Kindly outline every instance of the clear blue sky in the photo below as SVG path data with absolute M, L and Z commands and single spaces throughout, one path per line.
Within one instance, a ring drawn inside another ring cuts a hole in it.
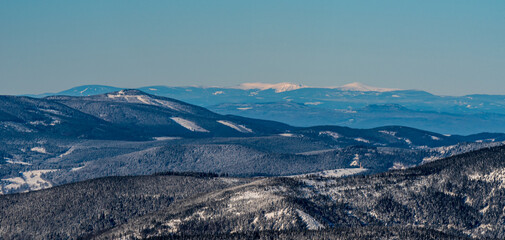
M 423 89 L 437 94 L 458 95 L 473 93 L 505 94 L 505 0 L 454 1 L 442 0 L 312 1 L 283 0 L 219 1 L 166 0 L 162 1 L 15 1 L 0 0 L 0 94 L 15 94 L 53 92 L 84 84 L 101 84 L 122 87 L 137 87 L 151 85 L 213 85 L 230 86 L 245 82 L 291 82 L 317 86 L 336 86 L 356 81 L 375 86 L 409 89 Z

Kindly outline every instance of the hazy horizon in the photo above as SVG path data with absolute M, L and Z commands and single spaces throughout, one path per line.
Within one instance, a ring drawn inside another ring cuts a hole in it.
M 254 84 L 274 85 L 283 84 L 289 84 L 298 85 L 302 88 L 319 88 L 338 89 L 349 85 L 360 84 L 366 87 L 382 89 L 392 89 L 389 91 L 423 91 L 439 96 L 450 96 L 455 97 L 473 95 L 505 95 L 505 94 L 472 93 L 468 94 L 453 95 L 449 94 L 438 94 L 422 89 L 417 89 L 413 88 L 409 89 L 401 89 L 392 87 L 376 86 L 367 85 L 363 83 L 358 82 L 354 82 L 340 85 L 327 86 L 315 85 L 307 85 L 298 83 L 286 82 L 275 83 L 257 82 L 252 82 L 250 83 L 240 83 L 232 85 L 203 85 L 205 84 L 197 85 L 188 84 L 172 85 L 165 85 L 161 84 L 155 85 L 149 85 L 125 86 L 117 85 L 95 84 L 88 84 L 78 85 L 68 88 L 64 88 L 51 91 L 43 92 L 33 92 L 17 94 L 11 94 L 14 95 L 27 96 L 48 94 L 52 94 L 62 92 L 76 88 L 92 86 L 112 87 L 122 89 L 137 89 L 149 87 L 157 87 L 161 86 L 166 87 L 182 87 L 213 88 L 236 89 L 242 89 L 239 87 L 243 85 Z M 262 90 L 269 89 L 275 89 L 275 87 L 266 87 L 265 89 L 257 88 L 249 88 L 252 89 L 258 89 Z M 285 90 L 288 91 L 293 91 L 291 90 Z

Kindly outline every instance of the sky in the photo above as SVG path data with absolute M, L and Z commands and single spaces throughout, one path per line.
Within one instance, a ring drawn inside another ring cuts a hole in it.
M 221 0 L 107 1 L 103 0 L 67 1 L 14 1 L 0 0 L 0 94 L 19 94 L 55 92 L 81 85 L 98 84 L 129 88 L 157 85 L 178 86 L 200 85 L 205 86 L 232 86 L 247 82 L 262 82 L 269 83 L 290 82 L 313 86 L 338 86 L 353 82 L 360 82 L 372 86 L 407 89 L 419 89 L 442 95 L 487 94 L 505 94 L 505 0 L 433 0 L 413 1 L 409 0 L 343 1 L 254 0 L 249 1 Z

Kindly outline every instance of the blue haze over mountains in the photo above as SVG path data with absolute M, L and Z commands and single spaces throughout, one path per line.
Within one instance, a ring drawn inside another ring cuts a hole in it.
M 407 90 L 376 88 L 354 83 L 335 88 L 311 87 L 288 83 L 279 84 L 245 84 L 235 87 L 199 87 L 195 86 L 185 87 L 155 86 L 141 87 L 137 89 L 150 94 L 173 98 L 207 108 L 221 114 L 228 114 L 277 121 L 296 126 L 335 125 L 357 128 L 371 128 L 389 125 L 406 126 L 446 134 L 473 134 L 483 132 L 505 132 L 505 99 L 504 95 L 491 95 L 479 94 L 460 96 L 440 96 L 419 90 Z M 118 87 L 95 85 L 84 85 L 56 93 L 50 93 L 28 96 L 37 97 L 44 97 L 54 95 L 87 96 L 122 90 Z

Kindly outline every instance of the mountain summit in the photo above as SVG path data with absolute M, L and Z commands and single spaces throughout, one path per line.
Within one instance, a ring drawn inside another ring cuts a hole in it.
M 370 86 L 357 82 L 351 83 L 337 87 L 319 87 L 307 86 L 302 84 L 298 84 L 286 82 L 274 84 L 266 83 L 243 83 L 233 88 L 245 90 L 249 90 L 256 89 L 261 90 L 274 89 L 276 93 L 291 91 L 303 88 L 316 88 L 333 89 L 337 89 L 347 91 L 352 91 L 375 92 L 386 92 L 397 91 L 401 89 L 386 88 L 374 87 Z
M 274 84 L 266 83 L 262 83 L 256 82 L 258 83 L 243 83 L 233 88 L 245 90 L 249 90 L 256 89 L 261 90 L 274 89 L 276 93 L 295 90 L 302 88 L 306 88 L 307 86 L 301 84 L 297 84 L 285 82 L 281 83 Z
M 383 92 L 398 91 L 401 89 L 383 88 L 368 86 L 364 84 L 357 82 L 353 82 L 336 88 L 339 88 L 337 89 L 352 91 L 374 92 Z

